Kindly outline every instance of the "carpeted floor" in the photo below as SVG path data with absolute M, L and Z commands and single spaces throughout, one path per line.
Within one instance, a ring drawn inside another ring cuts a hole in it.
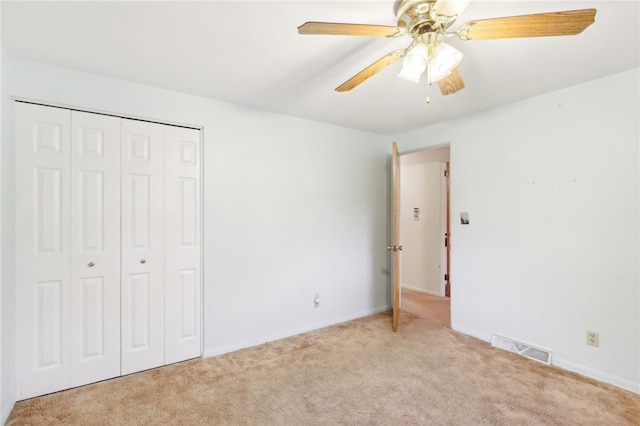
M 640 420 L 640 396 L 494 348 L 484 342 L 455 332 L 435 322 L 402 312 L 398 333 L 391 332 L 389 314 L 379 314 L 214 358 L 194 360 L 17 403 L 7 425 L 73 424 L 78 425 L 323 425 L 333 424 L 364 425 L 634 425 Z
M 450 298 L 434 296 L 416 291 L 403 288 L 401 290 L 401 311 L 409 313 L 421 318 L 426 319 L 446 327 L 450 327 Z

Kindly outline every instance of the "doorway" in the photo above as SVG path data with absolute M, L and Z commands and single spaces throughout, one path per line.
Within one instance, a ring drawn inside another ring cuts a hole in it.
M 448 202 L 449 198 L 448 179 L 449 145 L 407 153 L 400 156 L 399 225 L 400 242 L 402 241 L 403 251 L 400 257 L 400 268 L 401 311 L 434 321 L 443 326 L 450 327 L 449 256 Z

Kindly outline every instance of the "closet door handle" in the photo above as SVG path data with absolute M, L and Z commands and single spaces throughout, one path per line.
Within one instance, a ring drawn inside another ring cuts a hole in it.
M 147 260 L 143 259 L 139 261 L 141 262 L 139 263 L 143 264 L 147 262 L 145 261 Z
M 88 267 L 92 267 L 96 265 L 95 264 L 94 262 L 90 262 L 89 264 L 88 262 Z

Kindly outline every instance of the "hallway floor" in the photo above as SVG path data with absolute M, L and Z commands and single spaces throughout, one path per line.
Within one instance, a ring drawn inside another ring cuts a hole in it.
M 403 288 L 401 295 L 401 312 L 406 312 L 414 315 L 437 323 L 446 327 L 450 327 L 450 298 L 434 296 L 427 294 Z

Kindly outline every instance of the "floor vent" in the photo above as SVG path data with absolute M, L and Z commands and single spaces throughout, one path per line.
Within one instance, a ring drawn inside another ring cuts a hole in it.
M 508 351 L 519 354 L 531 359 L 550 365 L 551 363 L 551 351 L 539 348 L 520 342 L 494 334 L 492 340 L 492 346 L 507 350 Z

